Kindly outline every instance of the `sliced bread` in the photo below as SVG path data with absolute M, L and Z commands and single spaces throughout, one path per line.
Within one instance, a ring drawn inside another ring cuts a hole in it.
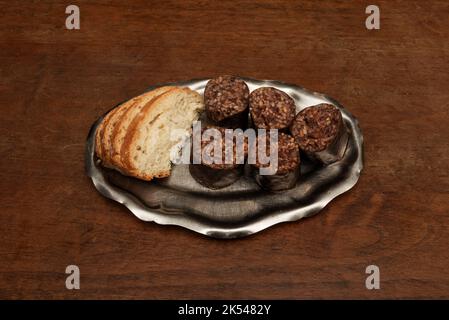
M 164 86 L 153 90 L 136 97 L 133 104 L 128 107 L 129 108 L 124 108 L 120 115 L 116 118 L 117 120 L 114 124 L 111 135 L 109 148 L 110 152 L 109 160 L 112 165 L 116 167 L 123 167 L 124 166 L 121 160 L 120 151 L 125 137 L 129 127 L 132 121 L 139 113 L 144 106 L 153 99 L 157 97 L 161 94 L 170 90 L 175 87 Z
M 110 119 L 114 114 L 120 106 L 118 106 L 110 111 L 103 117 L 102 121 L 99 125 L 96 130 L 96 134 L 95 141 L 96 142 L 95 147 L 97 156 L 103 161 L 104 155 L 104 142 L 103 144 L 104 138 L 104 133 L 106 125 L 108 124 Z
M 158 178 L 170 176 L 171 167 L 170 156 L 171 148 L 179 143 L 180 137 L 176 141 L 171 134 L 178 129 L 187 131 L 191 130 L 192 122 L 198 119 L 200 113 L 204 108 L 202 96 L 196 92 L 189 89 L 176 87 L 160 95 L 144 105 L 129 125 L 120 150 L 121 163 L 125 173 L 139 178 L 145 180 L 151 180 L 156 177 Z
M 139 97 L 135 97 L 125 102 L 115 109 L 104 126 L 103 134 L 102 139 L 103 146 L 102 153 L 103 165 L 110 168 L 115 168 L 111 160 L 111 156 L 112 134 L 115 127 L 120 120 L 123 113 L 135 104 Z

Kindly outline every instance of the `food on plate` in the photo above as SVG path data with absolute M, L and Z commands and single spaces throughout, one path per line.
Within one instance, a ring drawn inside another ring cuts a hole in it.
M 246 128 L 248 121 L 249 88 L 244 81 L 234 76 L 226 75 L 209 80 L 204 91 L 204 98 L 206 114 L 211 121 L 218 126 L 229 128 Z
M 290 129 L 292 134 L 295 138 L 301 150 L 307 154 L 310 158 L 318 160 L 324 164 L 329 164 L 339 160 L 343 157 L 346 147 L 348 139 L 347 129 L 342 118 L 342 114 L 338 108 L 330 104 L 321 104 L 308 107 L 298 113 L 293 122 Z
M 187 88 L 177 87 L 163 87 L 149 92 L 124 103 L 106 115 L 96 132 L 96 154 L 104 166 L 117 170 L 126 175 L 149 181 L 155 178 L 169 177 L 171 169 L 170 154 L 171 148 L 180 142 L 170 134 L 175 130 L 191 130 L 192 122 L 198 119 L 199 114 L 204 108 L 203 100 L 200 94 Z
M 230 185 L 240 178 L 243 173 L 245 159 L 248 152 L 248 145 L 242 131 L 227 130 L 221 127 L 209 126 L 202 129 L 201 134 L 201 142 L 197 146 L 194 140 L 192 146 L 192 162 L 189 166 L 190 173 L 197 182 L 211 189 L 219 189 Z
M 102 160 L 103 166 L 111 168 L 122 166 L 119 154 L 121 145 L 123 144 L 123 138 L 127 131 L 127 127 L 129 123 L 145 104 L 155 97 L 173 88 L 168 86 L 156 89 L 133 98 L 123 103 L 108 113 L 98 128 L 96 138 L 97 154 Z
M 129 127 L 136 116 L 142 109 L 142 108 L 154 98 L 172 89 L 174 87 L 165 86 L 153 90 L 137 97 L 134 102 L 131 106 L 123 110 L 119 116 L 118 120 L 115 125 L 112 129 L 112 133 L 110 145 L 109 149 L 110 151 L 110 159 L 113 166 L 122 167 L 124 165 L 122 161 L 121 154 L 121 150 Z
M 265 146 L 267 156 L 271 156 L 271 149 L 277 154 L 277 170 L 270 172 L 272 174 L 262 174 L 260 168 L 267 168 L 274 163 L 263 163 L 264 161 L 260 161 L 259 155 L 260 151 L 258 151 L 255 163 L 252 164 L 252 171 L 255 179 L 259 186 L 266 190 L 273 191 L 279 191 L 293 188 L 296 184 L 300 174 L 300 160 L 299 147 L 294 138 L 287 134 L 280 132 L 277 133 L 277 142 L 275 137 L 271 138 L 270 130 L 265 133 L 257 136 L 257 147 L 262 149 Z M 272 139 L 276 142 L 274 144 L 270 143 Z
M 280 130 L 288 128 L 295 116 L 296 109 L 294 100 L 286 93 L 273 87 L 261 87 L 251 92 L 250 97 L 250 113 L 254 126 L 259 129 L 278 129 Z
M 123 103 L 108 113 L 97 127 L 95 139 L 95 151 L 103 166 L 116 170 L 126 175 L 149 181 L 155 178 L 162 178 L 170 175 L 174 147 L 178 146 L 183 137 L 175 134 L 176 130 L 191 132 L 193 123 L 203 111 L 212 125 L 202 129 L 197 149 L 193 138 L 191 157 L 193 161 L 189 166 L 190 173 L 197 182 L 211 189 L 219 189 L 230 185 L 239 179 L 244 173 L 245 159 L 251 160 L 254 155 L 254 162 L 249 161 L 247 173 L 251 173 L 258 185 L 265 190 L 278 191 L 289 189 L 295 186 L 300 174 L 300 151 L 309 157 L 326 165 L 339 160 L 343 157 L 348 139 L 348 132 L 339 109 L 331 104 L 321 104 L 305 108 L 296 115 L 295 101 L 287 93 L 273 87 L 260 87 L 250 93 L 247 84 L 240 78 L 224 74 L 208 81 L 204 91 L 204 98 L 198 93 L 188 88 L 169 86 L 160 87 L 131 99 Z M 241 130 L 231 130 L 247 128 L 250 113 L 253 129 L 258 129 L 256 141 L 248 142 L 248 136 Z M 276 170 L 272 172 L 266 172 L 273 164 L 273 159 L 270 155 L 270 149 L 274 150 L 277 156 L 275 164 Z M 266 148 L 265 159 L 261 161 L 260 145 Z M 271 141 L 270 133 L 274 129 L 272 136 L 278 140 Z
M 105 130 L 109 123 L 112 117 L 114 116 L 118 109 L 122 108 L 126 108 L 131 105 L 132 105 L 135 99 L 131 99 L 110 111 L 106 114 L 97 128 L 96 133 L 95 139 L 96 153 L 99 158 L 103 159 L 102 164 L 107 167 L 110 166 L 107 160 L 108 150 L 106 149 L 106 145 L 109 141 L 109 137 L 105 137 Z

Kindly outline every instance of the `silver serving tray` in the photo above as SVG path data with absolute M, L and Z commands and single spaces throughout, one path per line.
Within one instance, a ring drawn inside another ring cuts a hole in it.
M 174 165 L 171 177 L 147 182 L 124 176 L 114 171 L 102 168 L 95 158 L 95 130 L 103 117 L 97 120 L 91 128 L 87 141 L 85 160 L 87 174 L 101 194 L 124 205 L 139 219 L 165 225 L 178 225 L 205 235 L 218 238 L 234 238 L 247 236 L 282 222 L 293 221 L 316 214 L 334 198 L 352 188 L 358 180 L 363 166 L 363 138 L 357 120 L 336 101 L 322 94 L 312 92 L 298 86 L 283 83 L 278 81 L 243 78 L 251 91 L 261 86 L 271 86 L 286 92 L 295 100 L 298 112 L 306 107 L 322 103 L 330 103 L 340 108 L 349 133 L 349 140 L 342 160 L 321 168 L 302 158 L 300 180 L 295 188 L 287 191 L 274 193 L 261 190 L 248 173 L 232 185 L 221 190 L 210 190 L 197 183 L 190 175 L 187 165 Z M 185 86 L 202 94 L 208 79 L 203 79 L 161 85 Z

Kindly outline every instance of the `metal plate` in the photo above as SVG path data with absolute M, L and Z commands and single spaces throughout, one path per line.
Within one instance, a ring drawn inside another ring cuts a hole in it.
M 95 186 L 101 194 L 124 205 L 139 219 L 165 225 L 178 225 L 208 236 L 219 238 L 234 238 L 247 236 L 279 223 L 296 220 L 316 214 L 334 198 L 352 188 L 357 182 L 363 167 L 363 138 L 357 120 L 336 101 L 322 94 L 311 92 L 298 86 L 287 84 L 277 81 L 243 78 L 251 91 L 262 86 L 271 86 L 286 92 L 295 100 L 298 112 L 306 107 L 322 103 L 330 103 L 340 108 L 346 125 L 349 131 L 349 141 L 342 160 L 324 167 L 319 167 L 303 158 L 301 165 L 301 176 L 296 187 L 290 190 L 276 193 L 262 191 L 248 173 L 231 186 L 218 190 L 210 190 L 197 183 L 189 174 L 188 165 L 175 165 L 169 178 L 147 182 L 124 176 L 114 171 L 102 168 L 96 161 L 94 153 L 95 147 L 95 131 L 102 118 L 98 119 L 91 129 L 88 137 L 85 158 L 87 175 L 91 177 Z M 168 85 L 185 86 L 202 94 L 208 79 L 203 79 L 168 84 Z

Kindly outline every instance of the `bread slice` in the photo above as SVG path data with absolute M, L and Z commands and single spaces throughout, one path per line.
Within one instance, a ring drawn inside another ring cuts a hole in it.
M 126 174 L 134 176 L 144 180 L 151 180 L 155 177 L 159 178 L 169 176 L 171 168 L 170 156 L 171 148 L 179 143 L 181 137 L 177 140 L 173 139 L 172 134 L 174 130 L 179 129 L 187 131 L 191 130 L 192 122 L 198 119 L 200 111 L 204 110 L 204 103 L 201 95 L 187 88 L 179 88 L 177 87 L 162 94 L 152 100 L 143 106 L 138 115 L 136 115 L 129 126 L 121 147 L 120 155 L 124 170 Z
M 95 152 L 98 158 L 101 158 L 102 156 L 102 151 L 101 153 L 102 148 L 101 139 L 101 134 L 104 128 L 104 117 L 96 129 L 95 142 Z
M 139 113 L 144 106 L 153 99 L 157 97 L 161 94 L 170 90 L 175 87 L 165 86 L 153 90 L 136 97 L 134 103 L 128 107 L 123 109 L 120 115 L 115 116 L 117 120 L 113 126 L 111 136 L 109 149 L 110 153 L 109 159 L 112 166 L 118 167 L 122 167 L 124 166 L 121 160 L 120 151 L 125 137 L 129 127 L 132 121 Z
M 112 134 L 114 129 L 116 125 L 119 121 L 124 112 L 134 105 L 138 98 L 139 97 L 134 97 L 117 107 L 105 123 L 103 131 L 102 140 L 102 155 L 103 165 L 110 168 L 115 168 L 111 161 L 111 154 Z
M 117 110 L 120 106 L 118 106 L 110 111 L 103 117 L 102 121 L 96 129 L 95 146 L 97 156 L 101 159 L 103 159 L 104 147 L 103 141 L 104 137 L 104 133 L 105 127 L 109 121 L 111 117 Z

